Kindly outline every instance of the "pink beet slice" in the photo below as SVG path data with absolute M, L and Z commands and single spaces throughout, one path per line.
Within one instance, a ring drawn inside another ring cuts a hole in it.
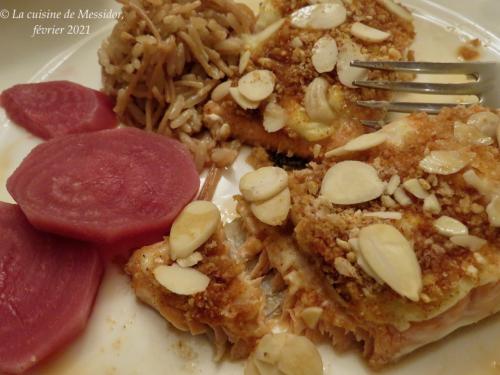
M 113 109 L 113 102 L 109 97 L 100 92 L 69 81 L 53 81 L 37 83 L 16 85 L 2 92 L 1 103 L 12 120 L 32 133 L 44 139 L 49 139 L 69 134 L 81 133 L 113 128 L 117 126 L 117 119 Z
M 100 283 L 103 267 L 97 250 L 91 245 L 40 232 L 32 227 L 17 205 L 0 202 L 0 367 L 0 373 L 21 373 L 62 348 L 78 335 L 85 328 Z
M 132 128 L 123 128 L 69 136 L 51 140 L 36 147 L 24 160 L 7 182 L 7 188 L 32 224 L 39 229 L 77 239 L 103 244 L 120 244 L 121 248 L 128 241 L 132 246 L 138 247 L 143 239 L 150 243 L 152 238 L 158 239 L 167 234 L 174 219 L 186 204 L 192 200 L 199 188 L 199 177 L 191 156 L 183 144 L 173 139 Z

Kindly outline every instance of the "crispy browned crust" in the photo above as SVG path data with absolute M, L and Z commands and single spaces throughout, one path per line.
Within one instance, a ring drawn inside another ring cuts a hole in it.
M 268 332 L 263 316 L 264 299 L 257 282 L 249 280 L 244 274 L 243 265 L 236 262 L 229 253 L 229 249 L 224 240 L 221 230 L 200 249 L 204 259 L 195 268 L 210 278 L 210 284 L 204 292 L 189 296 L 181 296 L 170 292 L 159 284 L 152 273 L 155 267 L 162 264 L 169 265 L 174 262 L 168 256 L 169 251 L 168 239 L 160 243 L 140 249 L 133 254 L 126 267 L 126 272 L 131 276 L 132 284 L 138 298 L 155 309 L 176 328 L 194 334 L 208 333 L 212 336 L 217 347 L 217 357 L 221 357 L 228 348 L 231 357 L 235 359 L 247 357 L 254 347 L 258 339 Z
M 364 54 L 371 60 L 407 60 L 407 50 L 415 36 L 413 24 L 402 20 L 389 12 L 375 0 L 357 0 L 346 6 L 350 9 L 347 21 L 339 27 L 329 31 L 318 31 L 293 28 L 287 20 L 278 32 L 252 55 L 248 70 L 261 69 L 271 70 L 276 75 L 275 100 L 287 109 L 290 103 L 303 104 L 304 91 L 310 82 L 319 76 L 311 62 L 311 51 L 314 44 L 322 35 L 329 34 L 334 38 L 339 46 L 351 39 L 350 28 L 354 22 L 361 21 L 368 25 L 391 33 L 393 37 L 381 44 L 365 43 L 357 39 L 353 40 L 362 47 Z M 335 71 L 327 74 L 321 74 L 338 92 L 340 104 L 335 110 L 338 116 L 330 125 L 335 129 L 331 136 L 321 141 L 308 142 L 289 126 L 275 133 L 267 133 L 262 126 L 262 113 L 266 103 L 262 103 L 259 109 L 251 111 L 245 111 L 240 108 L 228 97 L 220 105 L 212 102 L 207 103 L 204 109 L 205 114 L 215 113 L 222 117 L 231 127 L 232 136 L 250 145 L 264 147 L 271 150 L 295 155 L 311 159 L 321 157 L 325 151 L 359 135 L 366 131 L 359 120 L 377 120 L 383 118 L 384 112 L 361 107 L 355 103 L 359 100 L 388 100 L 390 95 L 385 91 L 369 89 L 352 89 L 342 85 L 339 81 Z M 289 15 L 295 10 L 310 4 L 304 0 L 293 2 L 277 0 L 272 2 L 281 10 L 281 15 Z M 370 72 L 369 79 L 409 79 L 405 75 L 383 72 Z M 303 45 L 297 48 L 292 41 L 299 36 Z M 316 143 L 323 147 L 319 153 L 313 151 Z M 237 82 L 238 76 L 232 81 Z

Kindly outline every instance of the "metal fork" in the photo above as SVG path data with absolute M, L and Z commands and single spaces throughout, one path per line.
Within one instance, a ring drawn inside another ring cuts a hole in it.
M 478 98 L 478 102 L 462 103 L 438 103 L 375 101 L 357 101 L 358 105 L 370 108 L 381 109 L 394 112 L 402 112 L 406 113 L 418 111 L 434 114 L 438 113 L 443 107 L 453 107 L 459 105 L 470 105 L 479 103 L 494 108 L 500 108 L 500 63 L 494 62 L 454 63 L 412 62 L 377 61 L 352 61 L 351 66 L 356 67 L 389 71 L 432 74 L 460 74 L 469 76 L 473 81 L 464 83 L 427 83 L 421 82 L 356 80 L 352 83 L 359 87 L 371 88 L 401 92 L 446 95 L 473 95 Z M 385 121 L 370 121 L 366 120 L 361 122 L 366 126 L 377 127 L 383 125 Z

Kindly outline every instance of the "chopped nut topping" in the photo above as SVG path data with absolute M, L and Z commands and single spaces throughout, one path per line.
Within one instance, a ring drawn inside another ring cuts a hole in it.
M 351 34 L 356 37 L 366 42 L 371 43 L 379 43 L 384 41 L 390 38 L 391 34 L 371 27 L 364 24 L 360 22 L 355 22 L 351 27 Z
M 177 259 L 176 263 L 180 266 L 184 268 L 187 268 L 192 267 L 199 263 L 203 258 L 202 254 L 198 252 L 191 253 L 188 257 L 180 259 Z
M 247 173 L 240 179 L 239 188 L 243 196 L 246 200 L 251 202 L 267 200 L 275 196 L 288 186 L 288 174 L 284 169 L 277 167 L 269 166 L 267 167 L 263 167 Z
M 375 199 L 381 196 L 385 188 L 385 186 L 378 176 L 377 171 L 369 164 L 357 161 L 343 161 L 332 166 L 324 176 L 320 194 L 334 204 L 345 205 L 364 203 Z
M 403 207 L 408 206 L 412 204 L 412 200 L 410 198 L 401 187 L 398 187 L 395 191 L 393 197 L 394 195 L 394 199 Z
M 344 23 L 347 17 L 347 12 L 344 6 L 338 3 L 323 3 L 319 4 L 315 4 L 303 7 L 297 10 L 291 14 L 291 25 L 298 28 L 307 28 L 321 30 L 332 29 Z
M 381 197 L 381 201 L 384 207 L 391 208 L 393 208 L 397 206 L 397 204 L 395 200 L 389 196 L 388 195 L 384 195 Z
M 385 191 L 387 195 L 393 195 L 399 186 L 401 182 L 401 179 L 399 175 L 393 175 L 390 179 L 386 187 L 386 191 Z
M 290 189 L 286 188 L 272 198 L 268 200 L 260 202 L 253 202 L 250 206 L 252 213 L 263 223 L 273 226 L 281 225 L 286 221 L 291 205 Z
M 335 268 L 339 274 L 348 277 L 355 278 L 359 277 L 356 270 L 351 264 L 348 260 L 342 257 L 337 257 L 334 262 Z
M 432 195 L 429 195 L 424 199 L 423 210 L 430 213 L 435 214 L 439 214 L 441 211 L 441 206 L 435 194 L 430 194 Z
M 335 40 L 331 36 L 327 35 L 317 40 L 313 47 L 312 52 L 312 63 L 314 67 L 318 73 L 324 73 L 333 71 L 337 62 L 338 52 L 337 44 Z
M 407 191 L 417 198 L 421 199 L 423 200 L 429 196 L 429 193 L 425 190 L 423 188 L 420 183 L 417 179 L 411 179 L 404 182 L 403 185 L 406 191 Z
M 418 301 L 420 298 L 420 293 L 422 289 L 422 276 L 420 267 L 415 253 L 410 243 L 395 227 L 385 224 L 375 224 L 362 228 L 359 234 L 359 243 L 360 251 L 366 261 L 370 267 L 377 275 L 381 279 L 395 291 L 399 294 L 413 301 Z
M 308 328 L 313 329 L 315 329 L 323 312 L 323 308 L 319 307 L 308 307 L 303 310 L 300 315 L 303 320 Z
M 439 233 L 444 236 L 450 237 L 462 235 L 468 235 L 468 228 L 464 224 L 457 220 L 448 216 L 441 216 L 440 218 L 434 221 L 434 226 Z
M 351 61 L 355 60 L 359 60 L 363 61 L 367 59 L 366 58 L 361 51 L 360 46 L 350 41 L 346 41 L 339 49 L 339 52 L 337 60 L 337 71 L 338 77 L 340 81 L 343 85 L 352 88 L 356 87 L 352 84 L 356 80 L 361 80 L 365 78 L 367 74 L 367 70 L 362 68 L 358 68 L 350 66 Z
M 221 220 L 219 209 L 212 203 L 208 201 L 193 201 L 184 208 L 174 222 L 171 229 L 169 241 L 170 245 L 170 257 L 174 260 L 187 257 L 208 240 L 215 232 Z
M 275 83 L 275 76 L 271 71 L 267 70 L 254 70 L 244 75 L 238 82 L 238 89 L 241 94 L 247 99 L 251 101 L 261 101 L 265 99 L 271 95 L 274 89 Z
M 265 130 L 270 133 L 278 131 L 282 129 L 286 125 L 287 115 L 286 110 L 276 103 L 271 102 L 266 105 L 263 115 L 263 125 Z
M 472 161 L 473 154 L 459 151 L 433 151 L 421 161 L 419 165 L 425 172 L 434 174 L 447 175 L 453 174 L 458 172 L 467 166 Z
M 364 216 L 369 217 L 374 217 L 383 219 L 396 220 L 401 220 L 403 215 L 399 212 L 392 211 L 380 211 L 378 212 L 367 212 L 363 213 Z
M 462 247 L 467 248 L 472 251 L 476 251 L 480 250 L 483 246 L 487 244 L 487 241 L 483 239 L 476 236 L 470 235 L 460 235 L 456 236 L 452 236 L 450 239 L 451 242 L 457 245 Z
M 155 278 L 158 283 L 168 290 L 176 294 L 183 295 L 191 295 L 202 292 L 208 287 L 210 280 L 206 275 L 192 268 L 183 268 L 176 264 L 170 266 L 162 265 L 155 268 L 153 272 Z
M 486 210 L 490 224 L 494 227 L 500 227 L 500 196 L 495 196 L 489 204 L 486 209 Z

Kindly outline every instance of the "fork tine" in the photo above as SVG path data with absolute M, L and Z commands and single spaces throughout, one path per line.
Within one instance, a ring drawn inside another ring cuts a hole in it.
M 385 125 L 385 121 L 383 120 L 361 120 L 361 123 L 365 126 L 376 129 L 380 129 L 381 128 Z
M 470 63 L 443 63 L 427 62 L 375 61 L 361 61 L 357 60 L 351 62 L 351 66 L 370 69 L 397 71 L 432 74 L 468 74 L 477 75 L 486 67 L 490 67 L 495 64 L 490 62 Z
M 424 103 L 399 102 L 379 101 L 369 100 L 371 101 L 358 101 L 357 104 L 364 107 L 376 109 L 383 109 L 388 111 L 408 113 L 412 113 L 417 111 L 421 112 L 425 112 L 431 114 L 435 114 L 439 113 L 442 108 L 447 107 L 454 107 L 460 104 L 463 105 L 471 105 L 472 103 Z
M 430 94 L 441 94 L 464 95 L 478 95 L 487 90 L 487 85 L 480 82 L 461 83 L 453 84 L 429 83 L 396 81 L 354 81 L 353 84 L 360 87 L 388 90 L 403 92 L 423 93 Z

